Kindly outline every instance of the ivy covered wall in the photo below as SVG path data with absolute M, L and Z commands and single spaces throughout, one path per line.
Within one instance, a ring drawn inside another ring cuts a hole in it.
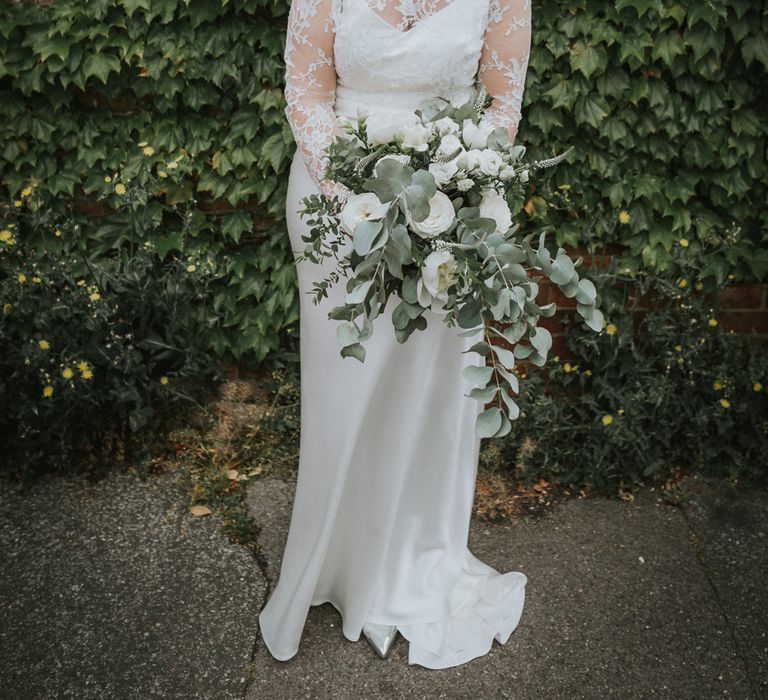
M 164 255 L 172 256 L 187 244 L 216 259 L 223 270 L 216 290 L 220 320 L 203 328 L 216 352 L 258 362 L 290 344 L 298 313 L 298 294 L 283 214 L 287 171 L 295 147 L 283 113 L 283 53 L 287 0 L 70 0 L 5 4 L 0 11 L 0 205 L 0 220 L 36 206 L 76 220 L 95 243 L 91 250 L 106 255 L 119 245 L 129 209 L 121 204 L 119 183 L 165 183 L 150 195 L 171 203 L 195 198 L 198 210 L 192 221 L 183 223 L 148 206 L 148 232 Z M 768 271 L 766 136 L 767 132 L 768 12 L 760 1 L 629 0 L 538 3 L 534 0 L 534 37 L 519 141 L 535 156 L 550 155 L 574 144 L 574 152 L 530 198 L 525 210 L 531 225 L 552 231 L 552 243 L 578 245 L 589 239 L 623 246 L 627 268 L 670 265 L 669 252 L 681 237 L 705 251 L 716 240 L 728 242 L 720 253 L 707 257 L 700 274 L 746 281 L 764 280 Z M 21 217 L 18 239 L 56 247 L 55 229 L 30 231 L 31 220 Z

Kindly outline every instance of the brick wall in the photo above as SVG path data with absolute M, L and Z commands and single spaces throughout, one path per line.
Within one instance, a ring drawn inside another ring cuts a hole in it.
M 721 291 L 720 298 L 721 311 L 715 315 L 723 329 L 745 334 L 754 333 L 762 343 L 768 347 L 768 284 L 753 283 L 755 284 L 730 284 Z M 570 299 L 563 295 L 557 286 L 549 283 L 546 279 L 542 281 L 537 302 L 542 305 L 552 302 L 557 304 L 558 312 L 554 318 L 540 318 L 539 325 L 548 329 L 553 336 L 553 346 L 550 354 L 568 358 L 571 354 L 565 344 L 562 316 L 578 317 L 575 299 Z M 639 315 L 645 312 L 654 305 L 654 295 L 652 291 L 638 298 L 635 313 Z M 568 254 L 574 258 L 583 255 L 583 268 L 588 269 L 593 262 L 585 251 L 565 246 Z M 604 267 L 609 265 L 613 257 L 611 253 L 595 256 L 595 265 Z M 627 309 L 635 304 L 636 296 L 630 289 L 627 299 Z

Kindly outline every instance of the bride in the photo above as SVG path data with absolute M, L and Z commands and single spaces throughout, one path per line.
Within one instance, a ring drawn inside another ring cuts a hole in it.
M 329 602 L 340 612 L 344 637 L 356 642 L 362 633 L 384 658 L 398 633 L 408 641 L 408 663 L 436 669 L 459 665 L 491 651 L 494 639 L 503 644 L 520 622 L 527 575 L 513 571 L 502 574 L 476 558 L 467 547 L 480 444 L 473 427 L 481 403 L 466 396 L 460 372 L 473 361 L 468 349 L 477 339 L 463 337 L 427 308 L 428 327 L 398 344 L 390 318 L 397 299 L 393 294 L 374 334 L 366 342 L 366 361 L 340 357 L 335 322 L 326 317 L 331 308 L 344 303 L 344 280 L 330 287 L 328 297 L 314 304 L 311 287 L 335 267 L 333 257 L 320 264 L 305 262 L 297 266 L 300 297 L 301 424 L 299 470 L 290 525 L 277 584 L 259 617 L 261 635 L 270 653 L 282 662 L 296 655 L 310 606 Z M 495 99 L 483 118 L 516 136 L 530 47 L 531 25 L 530 0 L 294 0 L 289 13 L 285 53 L 287 115 L 297 146 L 289 174 L 286 209 L 288 233 L 294 255 L 303 251 L 308 226 L 297 212 L 302 198 L 319 191 L 342 202 L 350 193 L 342 184 L 324 178 L 324 147 L 342 131 L 336 117 L 356 118 L 363 111 L 372 129 L 404 121 L 423 101 L 443 96 L 457 106 L 467 100 L 478 79 Z

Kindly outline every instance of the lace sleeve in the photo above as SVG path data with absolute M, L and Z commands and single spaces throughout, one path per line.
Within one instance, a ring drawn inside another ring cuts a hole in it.
M 325 178 L 326 163 L 325 148 L 341 131 L 335 120 L 334 106 L 336 87 L 336 73 L 333 52 L 335 34 L 336 0 L 293 0 L 289 11 L 284 55 L 285 65 L 285 96 L 287 105 L 285 112 L 298 148 L 312 178 L 322 193 L 330 197 L 337 196 L 343 200 L 350 192 L 343 184 Z
M 510 141 L 514 142 L 521 117 L 521 109 L 524 87 L 530 52 L 531 36 L 531 0 L 490 0 L 488 20 L 479 65 L 478 75 L 494 99 L 484 116 L 485 121 L 495 126 L 506 126 L 509 131 Z

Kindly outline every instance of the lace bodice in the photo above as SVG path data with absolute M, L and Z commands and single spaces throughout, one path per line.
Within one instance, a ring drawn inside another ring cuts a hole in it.
M 513 141 L 517 132 L 531 41 L 531 0 L 293 0 L 289 13 L 285 52 L 286 114 L 300 152 L 315 183 L 323 193 L 344 198 L 348 193 L 344 186 L 325 178 L 325 148 L 341 131 L 335 120 L 341 112 L 354 117 L 355 106 L 365 105 L 383 111 L 400 110 L 401 114 L 411 113 L 425 97 L 467 95 L 477 79 L 481 79 L 494 99 L 484 118 L 495 126 L 506 126 Z

